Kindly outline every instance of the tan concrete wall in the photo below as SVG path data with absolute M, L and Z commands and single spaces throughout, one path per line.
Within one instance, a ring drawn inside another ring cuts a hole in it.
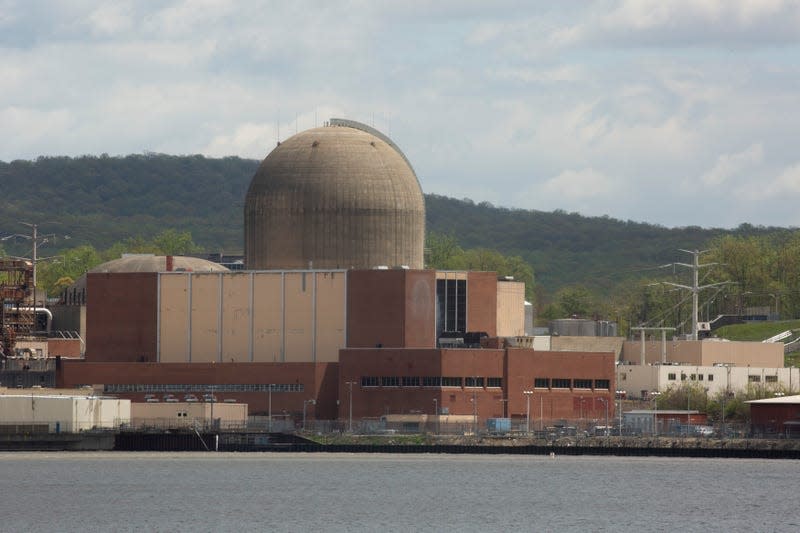
M 152 403 L 132 402 L 130 411 L 131 425 L 135 427 L 147 426 L 166 427 L 190 427 L 203 424 L 211 421 L 212 413 L 211 403 L 205 402 L 164 402 Z M 248 405 L 243 403 L 233 403 L 215 402 L 213 406 L 213 418 L 220 421 L 221 426 L 246 424 L 248 415 Z
M 338 360 L 338 350 L 345 345 L 346 291 L 347 277 L 345 272 L 315 272 L 193 273 L 161 275 L 159 323 L 161 362 L 308 362 L 319 361 L 334 362 Z M 191 289 L 191 311 L 187 305 Z M 189 326 L 191 320 L 191 342 Z
M 189 275 L 159 275 L 160 292 L 159 327 L 159 362 L 185 362 L 189 360 L 188 336 L 188 291 Z
M 784 348 L 783 343 L 737 342 L 725 342 L 703 341 L 701 365 L 712 365 L 716 363 L 730 363 L 739 366 L 784 367 Z
M 346 328 L 344 311 L 346 307 L 346 274 L 342 272 L 322 272 L 316 274 L 316 331 L 315 362 L 338 362 L 338 350 L 345 346 L 345 332 Z
M 525 313 L 524 309 L 525 285 L 523 282 L 508 282 L 502 281 L 497 283 L 497 335 L 503 337 L 524 335 L 524 329 Z
M 584 351 L 607 352 L 613 352 L 618 361 L 625 341 L 624 337 L 595 337 L 573 336 L 550 336 L 551 350 L 556 351 L 561 351 L 580 352 Z
M 206 362 L 219 361 L 219 332 L 220 282 L 221 278 L 219 274 L 191 274 L 191 362 Z
M 250 362 L 250 329 L 251 325 L 250 288 L 252 275 L 221 274 L 221 278 L 223 286 L 222 311 L 222 362 Z
M 314 326 L 313 317 L 314 274 L 302 272 L 292 272 L 285 275 L 285 351 L 284 362 L 306 362 L 313 361 Z
M 662 350 L 666 349 L 666 358 L 664 362 L 705 366 L 710 366 L 718 363 L 731 364 L 737 366 L 782 367 L 784 363 L 782 343 L 741 342 L 737 341 L 699 341 L 667 340 L 664 345 L 660 340 L 649 341 L 645 342 L 645 364 L 652 364 L 662 362 Z M 633 364 L 641 364 L 641 341 L 625 341 L 623 346 L 622 359 Z
M 253 283 L 254 287 L 253 310 L 253 341 L 254 347 L 253 360 L 259 362 L 282 362 L 283 356 L 282 341 L 283 337 L 282 290 L 282 273 L 255 273 Z

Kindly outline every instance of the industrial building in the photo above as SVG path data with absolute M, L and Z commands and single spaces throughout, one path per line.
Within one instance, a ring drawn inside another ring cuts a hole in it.
M 245 271 L 212 270 L 203 265 L 182 266 L 182 258 L 151 258 L 142 266 L 106 265 L 93 270 L 65 299 L 64 307 L 81 308 L 86 343 L 84 359 L 62 358 L 57 365 L 58 383 L 63 386 L 102 384 L 104 392 L 141 402 L 212 393 L 220 400 L 249 404 L 249 413 L 340 419 L 435 413 L 480 418 L 531 416 L 543 420 L 614 415 L 615 351 L 581 349 L 568 353 L 514 346 L 504 339 L 525 336 L 524 284 L 491 273 L 424 270 L 423 258 L 425 210 L 421 187 L 408 160 L 390 139 L 366 125 L 334 118 L 323 127 L 302 132 L 279 144 L 265 159 L 254 176 L 245 200 Z
M 0 394 L 0 431 L 19 433 L 24 431 L 30 433 L 42 433 L 75 432 L 98 429 L 113 429 L 130 422 L 131 414 L 131 400 L 90 395 L 77 395 L 73 393 L 68 395 L 52 394 L 43 394 L 39 391 L 30 392 L 30 388 L 28 394 L 22 394 L 18 391 L 3 390 Z
M 751 417 L 751 433 L 758 435 L 771 436 L 800 437 L 800 395 L 792 395 L 749 401 Z

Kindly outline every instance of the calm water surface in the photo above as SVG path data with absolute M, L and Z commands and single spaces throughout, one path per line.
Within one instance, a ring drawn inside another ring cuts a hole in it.
M 330 454 L 272 454 L 114 453 L 0 453 L 0 531 L 535 531 L 800 531 L 800 514 L 797 507 L 800 461 L 776 460 L 686 459 L 587 457 Z

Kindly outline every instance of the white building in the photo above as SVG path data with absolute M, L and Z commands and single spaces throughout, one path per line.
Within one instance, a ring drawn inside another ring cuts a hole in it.
M 659 365 L 623 365 L 617 366 L 617 389 L 625 392 L 629 398 L 649 398 L 650 393 L 663 391 L 673 386 L 680 386 L 684 384 L 696 384 L 703 387 L 711 395 L 721 391 L 733 391 L 743 390 L 749 387 L 762 387 L 768 390 L 797 391 L 800 387 L 800 368 L 777 368 L 721 365 L 705 366 L 683 364 Z
M 15 426 L 22 425 L 31 426 L 31 431 L 44 432 L 75 432 L 94 429 L 112 429 L 131 422 L 131 400 L 91 396 L 32 394 L 0 394 L 0 426 Z

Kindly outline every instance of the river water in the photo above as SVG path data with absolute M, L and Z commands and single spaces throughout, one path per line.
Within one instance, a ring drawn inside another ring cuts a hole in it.
M 451 455 L 232 453 L 106 453 L 0 453 L 0 531 L 16 531 L 571 531 L 800 531 L 797 495 L 800 461 L 779 460 Z

